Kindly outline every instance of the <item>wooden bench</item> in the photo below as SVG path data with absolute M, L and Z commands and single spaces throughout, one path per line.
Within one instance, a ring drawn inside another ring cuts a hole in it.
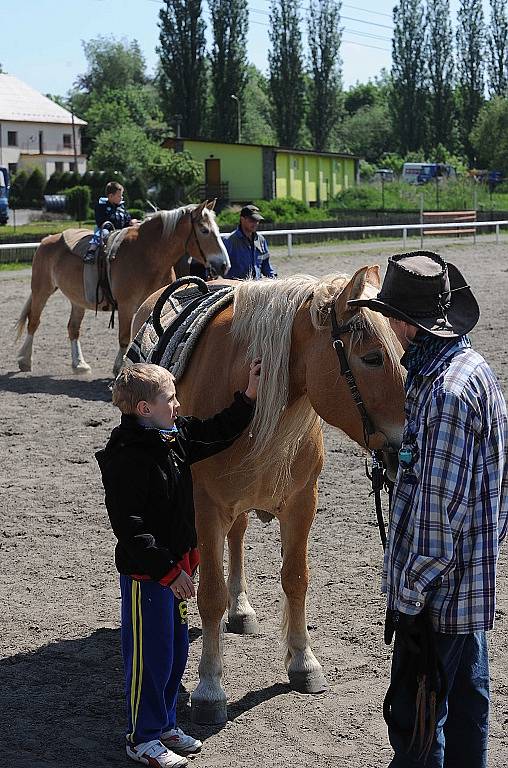
M 440 223 L 461 223 L 470 222 L 474 225 L 471 228 L 467 227 L 463 227 L 456 229 L 450 229 L 446 228 L 423 230 L 423 235 L 427 236 L 438 235 L 466 235 L 471 234 L 476 238 L 476 228 L 474 224 L 477 220 L 477 216 L 476 211 L 472 210 L 466 211 L 429 212 L 423 212 L 423 216 L 422 223 L 430 225 Z

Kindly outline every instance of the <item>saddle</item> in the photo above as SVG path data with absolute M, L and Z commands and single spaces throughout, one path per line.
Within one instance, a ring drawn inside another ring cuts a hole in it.
M 114 315 L 117 305 L 112 293 L 111 282 L 111 263 L 116 257 L 119 248 L 125 236 L 127 229 L 113 231 L 105 244 L 101 244 L 96 253 L 96 259 L 92 262 L 85 262 L 83 272 L 84 296 L 87 303 L 94 304 L 96 311 L 108 311 L 112 313 L 110 325 L 114 327 Z M 63 239 L 68 249 L 83 261 L 89 247 L 90 240 L 93 234 L 93 230 L 83 229 L 67 229 L 62 233 Z
M 178 382 L 182 377 L 192 353 L 203 331 L 214 316 L 233 301 L 235 286 L 208 283 L 197 277 L 183 277 L 168 286 L 159 297 L 150 316 L 131 343 L 125 356 L 133 363 L 144 362 L 157 364 L 169 370 Z

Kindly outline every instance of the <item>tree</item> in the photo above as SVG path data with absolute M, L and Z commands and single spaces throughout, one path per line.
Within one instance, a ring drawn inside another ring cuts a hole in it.
M 272 145 L 276 144 L 276 137 L 272 122 L 272 107 L 269 95 L 269 83 L 264 74 L 251 63 L 247 68 L 247 80 L 243 98 L 242 139 L 248 143 Z
M 190 138 L 200 136 L 204 122 L 206 97 L 205 88 L 206 83 L 205 72 L 205 25 L 202 15 L 202 7 L 201 0 L 164 0 L 164 6 L 159 12 L 160 45 L 156 48 L 160 58 L 161 69 L 159 81 L 166 119 L 173 123 L 175 115 L 181 115 L 181 123 L 183 134 Z
M 347 115 L 340 124 L 334 136 L 332 146 L 334 150 L 341 151 L 346 150 L 363 157 L 369 162 L 375 163 L 380 161 L 381 156 L 388 152 L 393 145 L 393 132 L 390 112 L 387 104 L 379 103 L 371 106 L 365 106 L 359 109 L 352 115 Z
M 213 39 L 211 58 L 211 70 L 214 99 L 214 109 L 212 115 L 212 132 L 218 139 L 231 142 L 238 140 L 238 109 L 245 112 L 244 95 L 247 78 L 247 64 L 246 47 L 248 27 L 248 0 L 209 0 L 209 4 L 212 23 Z M 238 104 L 230 96 L 234 95 L 239 99 Z
M 148 138 L 146 134 L 140 127 L 130 124 L 124 124 L 112 129 L 102 131 L 97 138 L 95 149 L 90 159 L 91 168 L 100 171 L 118 171 L 123 174 L 130 177 L 138 175 L 146 178 L 147 169 L 153 161 L 159 150 L 159 145 Z
M 279 144 L 288 147 L 296 147 L 299 141 L 304 115 L 305 98 L 302 43 L 297 0 L 275 0 L 271 8 L 269 35 L 272 47 L 268 54 L 270 91 L 273 104 L 273 122 Z
M 424 26 L 424 15 L 421 0 L 400 0 L 394 11 L 394 29 L 392 43 L 392 92 L 391 105 L 394 124 L 394 133 L 398 147 L 403 155 L 412 150 L 416 150 L 425 145 L 426 135 L 426 121 L 425 65 L 424 48 L 422 41 L 422 30 Z
M 307 19 L 308 31 L 308 43 L 310 51 L 310 73 L 311 77 L 309 99 L 308 122 L 314 149 L 321 150 L 326 149 L 331 132 L 339 117 L 340 109 L 341 74 L 341 63 L 340 53 L 341 37 L 340 18 L 341 0 L 310 0 Z
M 483 75 L 484 53 L 484 25 L 482 0 L 461 0 L 457 16 L 457 52 L 459 113 L 460 117 L 459 124 L 461 137 L 465 152 L 471 166 L 475 161 L 475 154 L 470 141 L 470 135 L 484 100 L 484 79 Z
M 204 171 L 201 163 L 195 161 L 187 151 L 175 153 L 161 148 L 151 163 L 149 170 L 151 178 L 157 185 L 159 189 L 157 199 L 160 206 L 164 208 L 170 208 L 187 201 L 189 193 L 203 175 Z
M 479 162 L 482 166 L 502 171 L 504 175 L 508 175 L 508 100 L 500 97 L 494 97 L 482 107 L 470 137 L 471 145 L 477 156 Z
M 353 115 L 359 110 L 365 107 L 370 107 L 377 103 L 379 97 L 378 90 L 375 84 L 370 81 L 366 83 L 361 83 L 357 82 L 355 85 L 350 87 L 344 96 L 344 109 L 349 115 Z
M 505 0 L 490 0 L 491 17 L 490 20 L 490 27 L 487 40 L 488 44 L 489 61 L 490 65 L 489 70 L 489 89 L 491 94 L 495 96 L 508 96 L 508 23 Z
M 25 207 L 32 208 L 39 208 L 43 201 L 44 190 L 46 183 L 45 176 L 39 168 L 34 168 L 32 172 L 28 177 L 24 186 L 22 198 L 22 203 Z
M 425 39 L 425 48 L 430 89 L 429 100 L 431 120 L 429 122 L 429 141 L 432 146 L 442 144 L 446 147 L 451 148 L 453 140 L 455 108 L 453 87 L 454 75 L 453 46 L 453 37 L 450 16 L 449 0 L 430 0 L 427 4 L 425 23 L 426 34 Z
M 11 182 L 9 197 L 9 205 L 13 210 L 24 206 L 24 192 L 28 178 L 27 171 L 21 170 L 16 173 Z
M 89 41 L 81 42 L 88 65 L 87 73 L 77 76 L 76 85 L 79 91 L 100 93 L 113 88 L 123 88 L 129 85 L 139 86 L 146 84 L 145 61 L 137 40 L 128 41 L 125 39 L 117 40 L 111 36 L 99 36 Z

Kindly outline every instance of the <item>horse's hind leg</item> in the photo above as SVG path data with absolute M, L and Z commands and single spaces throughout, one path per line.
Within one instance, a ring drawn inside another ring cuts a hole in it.
M 131 337 L 131 333 L 132 319 L 136 310 L 130 307 L 127 307 L 120 305 L 118 312 L 118 323 L 119 329 L 118 333 L 119 343 L 119 349 L 113 367 L 113 373 L 115 377 L 117 376 L 124 364 L 125 360 L 125 354 L 130 343 Z
M 281 579 L 286 598 L 284 613 L 283 630 L 287 647 L 286 666 L 291 687 L 295 690 L 305 693 L 317 693 L 327 689 L 327 684 L 320 665 L 310 648 L 310 639 L 307 628 L 306 609 L 306 596 L 308 584 L 307 541 L 317 504 L 317 487 L 310 485 L 287 502 L 280 511 L 280 520 L 283 560 Z
M 258 630 L 256 615 L 248 600 L 247 593 L 247 585 L 244 568 L 244 537 L 248 522 L 248 513 L 244 512 L 237 518 L 228 534 L 229 562 L 228 587 L 228 631 L 238 634 L 256 634 Z
M 34 335 L 40 324 L 40 320 L 42 312 L 50 296 L 56 291 L 56 287 L 52 283 L 48 275 L 43 274 L 40 281 L 34 280 L 36 275 L 35 268 L 35 258 L 32 279 L 32 292 L 25 304 L 20 317 L 17 323 L 18 333 L 18 337 L 22 335 L 26 320 L 27 322 L 27 331 L 25 340 L 18 353 L 17 361 L 20 371 L 32 371 L 32 356 Z
M 71 350 L 72 368 L 75 373 L 84 373 L 88 372 L 92 369 L 85 360 L 83 356 L 79 339 L 81 324 L 85 313 L 85 309 L 71 302 L 71 313 L 69 319 L 67 328 L 71 346 Z

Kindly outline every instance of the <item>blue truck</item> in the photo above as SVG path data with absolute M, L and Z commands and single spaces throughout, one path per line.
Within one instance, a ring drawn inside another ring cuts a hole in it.
M 9 170 L 4 166 L 0 166 L 0 225 L 4 225 L 7 223 L 9 215 L 8 201 L 10 185 Z

